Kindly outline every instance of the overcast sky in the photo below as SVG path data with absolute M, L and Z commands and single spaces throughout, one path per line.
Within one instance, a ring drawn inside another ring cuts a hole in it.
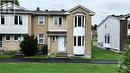
M 91 10 L 96 13 L 94 17 L 93 15 L 93 19 L 92 21 L 93 25 L 95 24 L 99 24 L 106 16 L 110 15 L 115 14 L 117 15 L 130 13 L 130 0 L 18 0 L 20 1 L 20 5 L 28 9 L 34 10 L 38 7 L 40 7 L 41 10 L 49 9 L 50 10 L 59 10 L 64 9 L 69 10 L 69 9 L 74 7 L 75 6 L 80 4 L 81 5 Z

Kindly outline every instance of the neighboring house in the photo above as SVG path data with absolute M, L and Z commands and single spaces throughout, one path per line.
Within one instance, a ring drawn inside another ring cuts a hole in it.
M 128 34 L 127 33 L 128 30 L 127 29 L 128 24 L 127 23 L 127 17 L 129 16 L 125 15 L 121 15 L 119 16 L 113 15 L 109 15 L 111 16 L 108 16 L 99 24 L 97 29 L 98 35 L 98 47 L 109 49 L 115 50 L 118 51 L 122 51 L 124 47 L 123 48 L 124 42 Z
M 20 49 L 19 44 L 21 39 L 22 40 L 23 39 L 23 35 L 28 34 L 30 35 L 33 34 L 37 37 L 39 49 L 40 47 L 44 45 L 42 44 L 47 44 L 48 46 L 48 55 L 60 53 L 65 53 L 69 56 L 73 56 L 75 55 L 79 56 L 83 56 L 87 58 L 91 58 L 91 16 L 95 15 L 93 14 L 95 13 L 86 8 L 80 5 L 77 6 L 67 11 L 66 12 L 63 8 L 61 11 L 48 10 L 42 11 L 38 8 L 36 11 L 31 11 L 24 8 L 20 6 L 15 5 L 11 3 L 7 3 L 9 4 L 5 4 L 1 7 L 3 8 L 1 14 L 2 12 L 0 23 L 0 47 L 1 47 L 6 50 L 18 50 Z M 14 8 L 16 9 L 13 9 Z

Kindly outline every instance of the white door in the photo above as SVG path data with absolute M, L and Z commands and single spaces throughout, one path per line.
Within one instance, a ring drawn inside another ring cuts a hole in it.
M 66 48 L 65 47 L 65 37 L 58 37 L 58 52 L 65 52 Z

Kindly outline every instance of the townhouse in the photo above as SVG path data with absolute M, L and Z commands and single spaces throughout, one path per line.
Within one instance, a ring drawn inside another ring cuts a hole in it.
M 43 44 L 47 44 L 48 46 L 48 55 L 62 53 L 66 53 L 68 57 L 69 56 L 73 56 L 77 55 L 78 56 L 82 56 L 87 58 L 91 58 L 91 19 L 92 17 L 95 13 L 88 9 L 80 5 L 77 6 L 67 11 L 64 10 L 64 9 L 57 11 L 59 10 L 47 10 L 43 11 L 38 8 L 34 11 L 29 10 L 20 6 L 18 6 L 10 2 L 1 6 L 0 28 L 0 45 L 1 49 L 7 50 L 11 50 L 15 51 L 20 50 L 19 44 L 23 39 L 23 35 L 27 34 L 32 35 L 33 33 L 35 37 L 37 37 L 38 42 L 38 46 L 40 49 L 42 45 L 43 47 Z
M 98 42 L 98 47 L 102 48 L 109 49 L 119 52 L 123 50 L 124 48 L 125 38 L 126 40 L 127 35 L 130 35 L 130 27 L 129 29 L 130 25 L 130 21 L 129 18 L 130 14 L 126 14 L 128 15 L 110 15 L 108 16 L 103 20 L 102 21 L 98 26 L 97 30 L 98 34 L 98 40 L 97 38 Z

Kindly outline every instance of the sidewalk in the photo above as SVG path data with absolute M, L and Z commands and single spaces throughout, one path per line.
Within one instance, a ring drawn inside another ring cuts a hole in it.
M 77 59 L 67 59 L 69 58 L 65 59 L 59 59 L 55 58 L 54 60 L 54 58 L 42 59 L 26 58 L 13 58 L 11 59 L 0 59 L 0 62 L 34 62 L 47 63 L 83 63 L 96 64 L 118 64 L 118 61 L 116 60 L 91 60 Z

